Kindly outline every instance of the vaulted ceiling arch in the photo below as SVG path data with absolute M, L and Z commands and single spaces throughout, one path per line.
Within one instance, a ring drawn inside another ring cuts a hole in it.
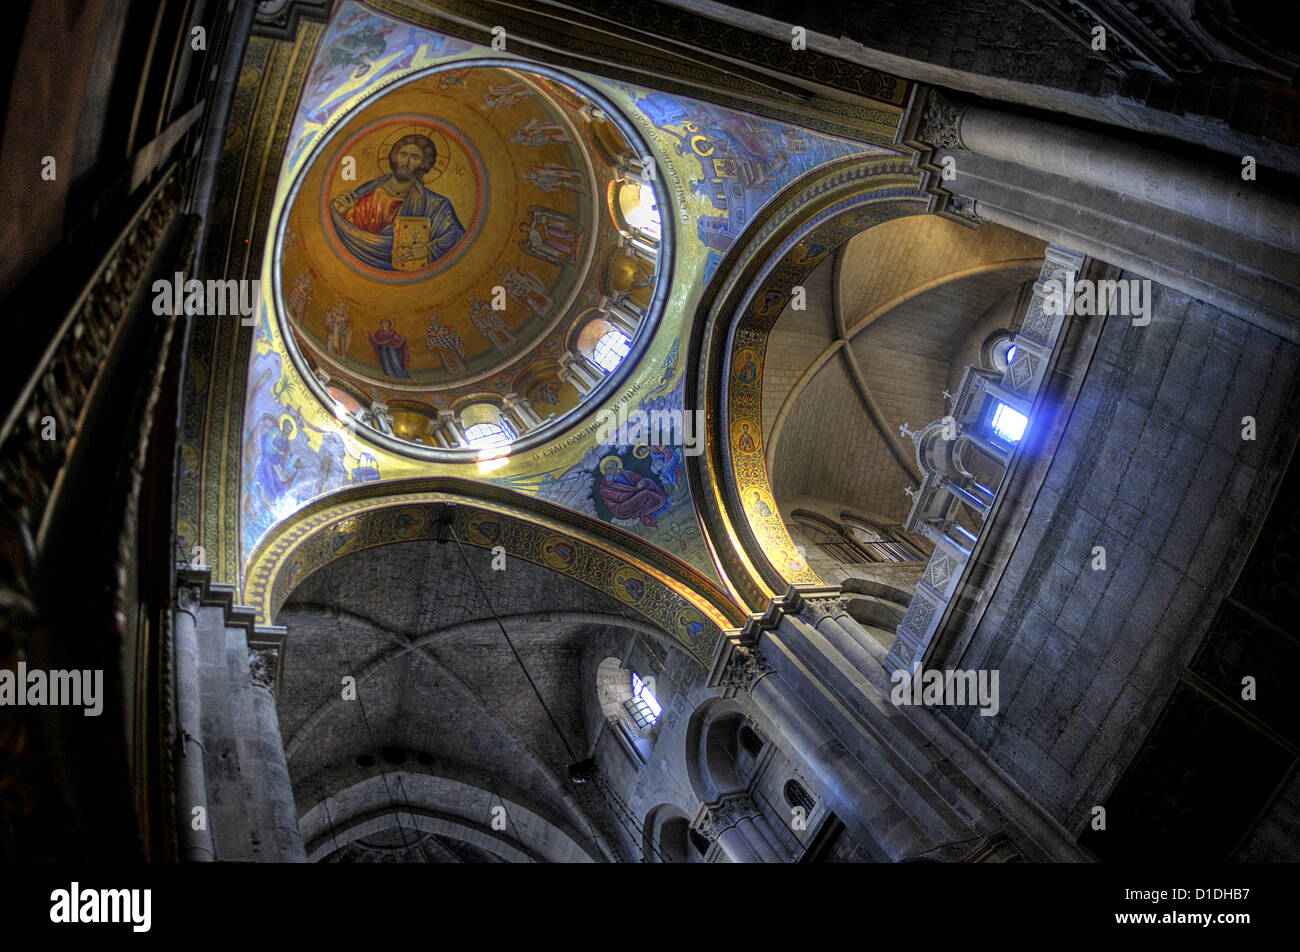
M 686 649 L 702 667 L 710 665 L 721 642 L 721 631 L 742 621 L 743 613 L 713 582 L 657 547 L 609 525 L 546 502 L 488 484 L 447 477 L 430 477 L 347 488 L 330 494 L 303 508 L 268 534 L 254 552 L 244 584 L 244 598 L 263 624 L 270 624 L 293 590 L 317 569 L 358 550 L 418 539 L 454 540 L 464 546 L 541 566 L 613 597 Z
M 762 378 L 770 327 L 796 294 L 806 294 L 801 282 L 839 246 L 855 234 L 898 217 L 923 214 L 931 208 L 927 174 L 901 157 L 857 157 L 835 161 L 795 181 L 765 208 L 725 257 L 697 309 L 691 351 L 697 374 L 687 382 L 687 402 L 722 408 L 708 419 L 708 452 L 689 468 L 716 556 L 738 597 L 755 612 L 793 583 L 822 583 L 799 554 L 779 516 L 764 459 L 762 421 Z
M 410 850 L 418 833 L 429 833 L 468 844 L 510 862 L 598 862 L 600 853 L 568 824 L 557 823 L 510 795 L 502 795 L 456 777 L 401 769 L 386 776 L 370 776 L 335 792 L 304 811 L 301 821 L 309 861 L 324 861 L 352 843 L 393 831 L 402 847 L 391 850 L 398 861 L 422 857 Z M 387 789 L 399 782 L 405 795 L 398 810 L 392 807 Z M 504 823 L 499 830 L 489 821 L 494 807 L 504 808 Z
M 699 669 L 682 646 L 617 599 L 545 566 L 519 561 L 496 573 L 482 551 L 467 566 L 456 544 L 417 539 L 356 550 L 320 568 L 298 586 L 277 617 L 286 627 L 277 702 L 291 782 L 301 808 L 324 802 L 368 777 L 411 771 L 450 778 L 522 806 L 584 843 L 593 840 L 608 854 L 612 819 L 595 788 L 571 784 L 568 768 L 589 753 L 601 722 L 589 716 L 596 686 L 588 676 L 589 656 L 638 639 L 659 645 L 669 671 L 688 680 Z M 415 802 L 403 785 L 394 779 L 385 787 L 386 811 L 400 818 Z M 477 808 L 464 818 L 482 826 L 497 818 Z M 383 813 L 384 802 L 369 807 Z

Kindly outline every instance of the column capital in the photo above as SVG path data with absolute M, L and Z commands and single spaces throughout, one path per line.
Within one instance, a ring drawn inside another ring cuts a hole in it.
M 721 832 L 733 827 L 742 820 L 757 816 L 760 811 L 752 798 L 747 794 L 733 794 L 725 796 L 707 807 L 707 818 L 711 820 Z
M 970 106 L 953 100 L 937 90 L 931 90 L 925 110 L 917 129 L 916 138 L 937 149 L 965 149 L 961 134 L 961 122 Z
M 392 434 L 393 430 L 391 414 L 387 403 L 380 400 L 374 400 L 370 408 L 370 416 L 376 429 L 387 434 Z
M 977 224 L 983 224 L 989 221 L 979 214 L 977 202 L 973 199 L 967 196 L 952 193 L 948 199 L 945 211 Z
M 835 617 L 846 612 L 848 600 L 844 595 L 838 594 L 802 597 L 798 617 L 815 627 L 819 622 L 828 617 Z
M 759 680 L 768 675 L 774 673 L 774 669 L 766 660 L 756 646 L 735 646 L 722 674 L 719 686 L 725 688 L 736 688 L 745 692 L 751 692 Z
M 202 600 L 203 590 L 202 585 L 196 582 L 187 582 L 183 581 L 178 584 L 176 596 L 176 609 L 196 617 Z
M 718 823 L 711 812 L 706 810 L 704 814 L 694 827 L 695 831 L 710 842 L 715 842 L 722 831 Z
M 250 680 L 254 686 L 265 688 L 274 696 L 276 695 L 280 655 L 278 646 L 265 646 L 248 649 Z

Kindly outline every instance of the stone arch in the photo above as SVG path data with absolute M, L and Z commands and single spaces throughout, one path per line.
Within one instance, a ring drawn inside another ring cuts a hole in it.
M 691 715 L 685 735 L 685 760 L 692 791 L 701 803 L 709 803 L 725 795 L 744 792 L 747 782 L 739 767 L 738 749 L 740 728 L 752 723 L 748 709 L 737 699 L 714 698 L 705 701 Z
M 433 539 L 487 550 L 502 544 L 509 558 L 519 558 L 569 577 L 618 599 L 646 619 L 657 632 L 666 632 L 702 666 L 710 666 L 721 644 L 721 630 L 738 625 L 744 617 L 730 599 L 701 573 L 630 534 L 546 502 L 496 487 L 449 476 L 342 489 L 317 500 L 271 530 L 250 557 L 243 593 L 244 602 L 254 610 L 259 624 L 270 624 L 294 588 L 320 568 L 355 551 L 398 542 Z M 635 578 L 637 596 L 622 581 Z M 617 563 L 613 571 L 607 570 L 610 557 Z
M 648 810 L 643 825 L 643 854 L 650 862 L 686 863 L 702 861 L 702 856 L 690 842 L 691 819 L 685 811 L 675 804 L 665 803 Z
M 451 632 L 481 632 L 485 634 L 497 631 L 496 619 L 483 618 L 455 624 L 444 629 L 433 629 L 405 645 L 395 646 L 377 657 L 374 661 L 358 669 L 354 675 L 358 687 L 409 651 L 416 651 Z M 545 612 L 503 616 L 502 621 L 511 625 L 545 621 L 556 621 L 575 625 L 590 624 L 624 628 L 666 641 L 662 632 L 652 625 L 638 625 L 635 621 L 617 616 L 588 612 Z M 328 701 L 314 709 L 293 734 L 285 739 L 286 756 L 292 757 L 313 732 L 335 715 L 346 702 L 337 694 L 331 694 Z
M 404 771 L 369 776 L 314 804 L 302 814 L 300 822 L 309 860 L 315 861 L 352 842 L 402 822 L 424 832 L 431 832 L 466 841 L 515 862 L 592 862 L 601 858 L 564 827 L 515 799 L 453 777 Z M 386 786 L 395 775 L 401 777 L 404 798 L 399 807 L 394 807 Z M 503 806 L 509 821 L 503 830 L 494 830 L 490 822 L 493 806 Z
M 888 220 L 933 211 L 933 197 L 927 192 L 928 174 L 901 156 L 857 156 L 833 162 L 793 182 L 770 203 L 723 258 L 697 309 L 689 361 L 700 370 L 686 381 L 687 406 L 719 406 L 722 412 L 708 416 L 707 453 L 690 461 L 692 488 L 717 555 L 739 596 L 753 610 L 761 609 L 773 595 L 784 593 L 791 583 L 822 584 L 798 553 L 779 515 L 764 460 L 761 419 L 762 366 L 769 331 L 802 279 L 853 235 Z

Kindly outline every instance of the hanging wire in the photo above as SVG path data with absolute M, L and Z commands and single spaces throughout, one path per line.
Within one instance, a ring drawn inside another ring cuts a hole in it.
M 604 777 L 597 777 L 597 783 L 604 795 L 611 798 L 615 801 L 622 813 L 636 830 L 637 838 L 633 842 L 640 844 L 643 860 L 646 853 L 645 846 L 648 845 L 650 853 L 661 863 L 675 862 L 661 852 L 655 836 L 647 836 L 643 827 L 638 821 L 625 801 Z
M 364 704 L 359 686 L 355 685 L 356 676 L 360 673 L 353 663 L 337 610 L 339 607 L 330 572 L 325 572 L 324 578 L 327 591 L 328 603 L 336 608 L 334 615 L 336 633 L 349 671 L 353 672 L 354 684 L 357 688 L 356 701 L 370 742 L 371 750 L 375 748 L 376 741 Z M 412 861 L 415 862 L 414 855 L 403 825 L 401 815 L 389 784 L 388 774 L 382 754 L 379 759 L 381 777 L 389 804 L 394 814 L 403 845 Z M 407 806 L 408 814 L 415 819 L 408 801 Z
M 633 842 L 633 848 L 640 851 L 640 844 L 644 842 L 644 836 L 643 831 L 634 832 L 636 825 L 635 819 L 620 802 L 610 802 L 609 798 L 613 793 L 604 777 L 596 777 L 593 781 L 602 797 L 606 799 L 615 818 L 622 827 L 625 833 Z M 636 838 L 640 832 L 640 839 Z
M 467 570 L 494 619 L 502 635 L 533 692 L 565 749 L 571 762 L 576 762 L 578 757 L 543 697 L 490 600 L 476 573 L 453 526 L 449 529 L 466 564 Z
M 479 594 L 495 622 L 517 663 L 567 754 L 571 763 L 578 761 L 578 756 L 542 695 L 495 608 L 469 558 L 454 526 L 448 521 L 447 528 L 458 549 L 465 564 L 467 573 L 474 582 Z M 634 835 L 626 829 L 634 844 L 644 842 L 644 832 L 634 816 L 627 814 L 638 835 Z M 598 782 L 596 786 L 611 813 L 622 820 L 606 795 L 606 786 Z

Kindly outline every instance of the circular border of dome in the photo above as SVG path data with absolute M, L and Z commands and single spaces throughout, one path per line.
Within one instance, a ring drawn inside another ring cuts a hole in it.
M 544 446 L 585 421 L 594 409 L 616 393 L 646 354 L 659 326 L 671 285 L 675 261 L 675 235 L 668 223 L 677 220 L 676 195 L 669 187 L 657 155 L 629 117 L 605 95 L 574 75 L 544 65 L 508 57 L 477 57 L 451 61 L 416 71 L 360 100 L 333 124 L 302 162 L 283 201 L 275 227 L 271 272 L 273 313 L 287 354 L 305 385 L 330 414 L 335 412 L 335 399 L 312 371 L 296 340 L 286 304 L 284 283 L 278 263 L 282 258 L 289 219 L 310 170 L 337 146 L 332 145 L 350 118 L 396 89 L 439 73 L 482 67 L 516 70 L 549 79 L 573 89 L 600 109 L 638 155 L 654 157 L 653 176 L 647 183 L 654 190 L 665 226 L 660 237 L 654 289 L 625 359 L 567 412 L 547 421 L 509 443 L 487 448 L 471 447 L 445 448 L 416 445 L 365 426 L 357 427 L 362 439 L 397 455 L 434 462 L 463 463 L 529 451 Z
M 419 114 L 405 113 L 374 120 L 356 131 L 337 147 L 327 163 L 330 170 L 339 170 L 344 157 L 354 151 L 357 143 L 386 127 L 421 127 L 442 139 L 442 148 L 438 150 L 439 159 L 435 166 L 439 173 L 449 164 L 451 157 L 449 143 L 453 143 L 466 160 L 475 184 L 475 206 L 461 239 L 447 252 L 422 268 L 400 271 L 383 270 L 369 266 L 347 250 L 338 236 L 337 226 L 330 207 L 330 184 L 338 177 L 331 173 L 322 177 L 319 211 L 322 221 L 326 222 L 325 236 L 336 257 L 353 272 L 366 278 L 388 284 L 408 284 L 437 275 L 460 260 L 483 229 L 488 205 L 487 177 L 480 154 L 458 128 L 447 122 Z M 426 186 L 437 179 L 434 175 L 423 180 Z M 381 168 L 387 159 L 381 156 Z

